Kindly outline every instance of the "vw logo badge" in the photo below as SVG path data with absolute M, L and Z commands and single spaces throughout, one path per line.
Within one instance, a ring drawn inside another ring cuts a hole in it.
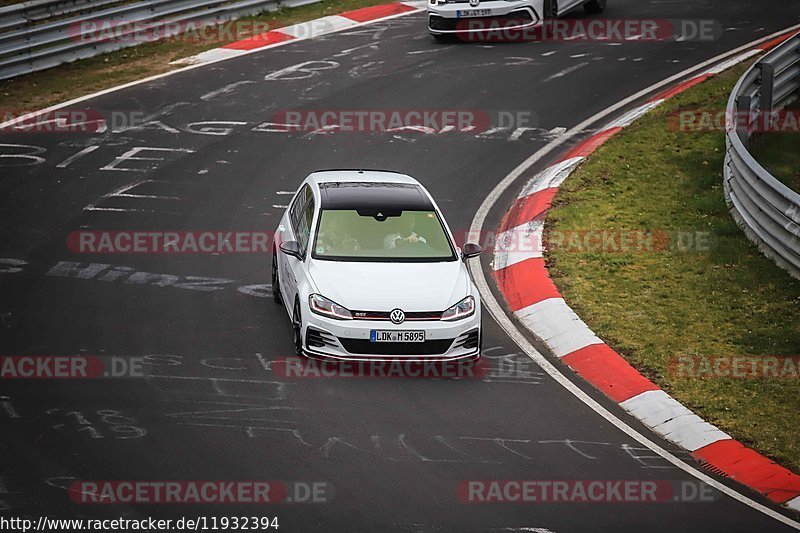
M 390 314 L 390 320 L 395 324 L 400 324 L 404 322 L 405 316 L 404 312 L 400 309 L 393 309 Z
M 476 7 L 480 4 L 480 0 L 469 0 L 469 3 L 471 7 Z

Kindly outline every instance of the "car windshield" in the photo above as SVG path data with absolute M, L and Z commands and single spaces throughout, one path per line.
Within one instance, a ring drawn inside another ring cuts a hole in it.
M 368 212 L 357 210 L 323 209 L 320 214 L 317 232 L 312 256 L 317 259 L 330 260 L 375 261 L 447 261 L 455 259 L 455 254 L 440 219 L 434 211 L 421 211 L 407 210 L 390 213 L 384 213 L 374 210 Z

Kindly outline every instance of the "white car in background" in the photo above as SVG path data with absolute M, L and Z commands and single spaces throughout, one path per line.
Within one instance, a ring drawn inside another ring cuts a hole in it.
M 275 301 L 283 304 L 293 324 L 295 351 L 313 358 L 356 361 L 401 360 L 473 361 L 481 355 L 481 308 L 479 294 L 469 275 L 465 260 L 479 254 L 482 248 L 475 244 L 465 244 L 463 250 L 459 249 L 438 207 L 428 192 L 414 178 L 395 172 L 367 170 L 325 170 L 314 172 L 305 179 L 283 216 L 277 231 L 272 260 L 272 284 Z
M 604 12 L 608 0 L 428 0 L 428 25 L 430 33 L 437 39 L 445 39 L 455 35 L 486 32 L 486 28 L 492 28 L 495 23 L 504 30 L 523 30 L 540 25 L 546 20 L 556 18 L 582 5 L 588 13 L 596 14 Z M 470 29 L 470 20 L 476 20 L 484 23 Z

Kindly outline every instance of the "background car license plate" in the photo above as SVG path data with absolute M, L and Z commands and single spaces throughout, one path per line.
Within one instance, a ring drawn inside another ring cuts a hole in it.
M 370 337 L 371 342 L 425 342 L 425 331 L 395 331 L 375 330 L 371 330 Z
M 471 9 L 467 10 L 457 10 L 457 17 L 462 18 L 477 17 L 481 17 L 490 16 L 493 10 L 490 9 Z

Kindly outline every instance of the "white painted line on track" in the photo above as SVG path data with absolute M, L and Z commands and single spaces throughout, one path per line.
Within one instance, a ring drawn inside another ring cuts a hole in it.
M 94 145 L 86 148 L 74 154 L 55 166 L 58 168 L 65 168 L 67 167 L 76 160 L 92 152 L 100 147 L 99 145 Z
M 243 85 L 255 83 L 255 81 L 251 80 L 245 80 L 229 84 L 221 88 L 217 89 L 205 94 L 200 97 L 201 100 L 206 101 L 210 100 L 220 95 L 227 94 L 231 92 L 236 88 Z
M 582 62 L 578 64 L 570 67 L 569 67 L 549 76 L 544 79 L 544 82 L 552 81 L 554 79 L 560 78 L 565 76 L 591 64 L 587 62 Z
M 800 522 L 782 514 L 720 482 L 680 459 L 627 424 L 595 400 L 569 379 L 531 344 L 505 312 L 490 289 L 484 272 L 479 261 L 470 261 L 470 269 L 484 306 L 498 324 L 521 349 L 553 379 L 600 416 L 621 431 L 673 465 L 731 498 L 788 526 L 800 530 Z M 582 133 L 589 127 L 631 104 L 672 84 L 757 46 L 786 33 L 800 28 L 798 24 L 717 56 L 650 86 L 593 115 L 571 129 L 561 137 L 552 141 L 533 154 L 514 169 L 489 193 L 474 216 L 470 230 L 472 234 L 479 234 L 490 211 L 503 193 L 531 167 L 572 138 Z M 789 502 L 797 508 L 800 504 L 797 498 Z
M 618 127 L 624 128 L 631 124 L 654 108 L 659 106 L 664 101 L 659 99 L 645 104 L 637 108 L 636 108 L 625 114 L 618 119 L 609 124 L 607 129 Z

